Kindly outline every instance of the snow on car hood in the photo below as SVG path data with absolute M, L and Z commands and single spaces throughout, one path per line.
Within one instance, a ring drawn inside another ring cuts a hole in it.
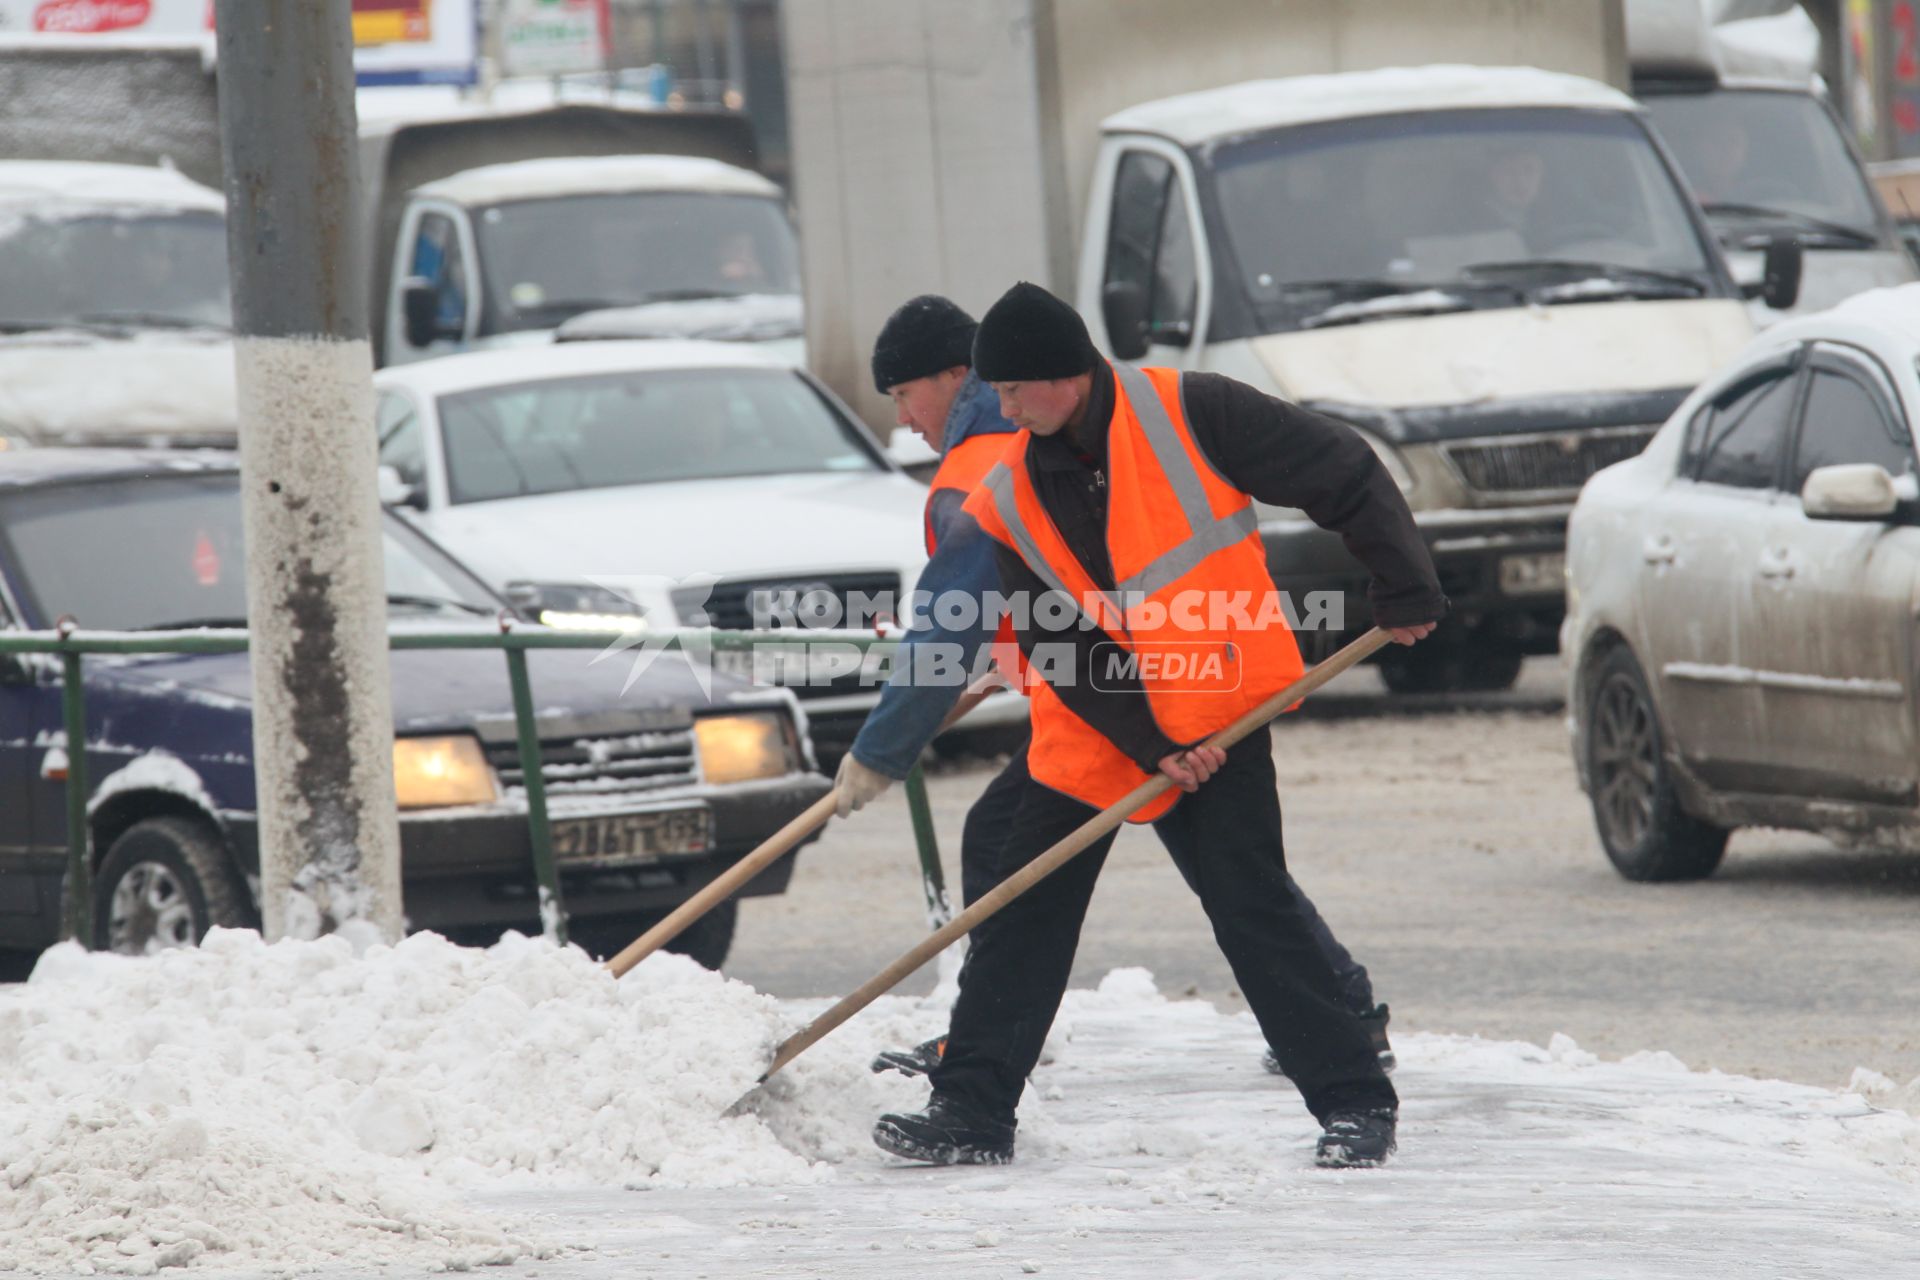
M 419 520 L 436 538 L 490 581 L 579 581 L 636 576 L 749 578 L 792 573 L 899 570 L 908 588 L 924 560 L 921 522 L 926 490 L 902 474 L 869 472 L 788 474 L 628 486 L 473 503 L 444 509 Z
M 622 338 L 673 338 L 727 341 L 760 342 L 799 337 L 803 331 L 802 299 L 794 294 L 745 294 L 736 296 L 656 302 L 626 307 L 611 307 L 584 312 L 565 321 L 558 328 L 557 337 L 562 340 Z
M 695 673 L 681 654 L 664 655 L 647 666 L 641 678 L 628 685 L 629 662 L 603 662 L 594 650 L 545 650 L 529 653 L 529 673 L 541 699 L 538 713 L 543 722 L 562 716 L 605 716 L 624 728 L 684 725 L 691 711 L 746 692 L 748 683 L 723 673 Z M 394 719 L 399 732 L 461 731 L 479 726 L 490 739 L 511 737 L 513 721 L 511 693 L 499 654 L 484 650 L 394 650 L 390 659 Z M 162 655 L 94 666 L 92 680 L 102 684 L 104 704 L 126 711 L 129 697 L 193 703 L 206 709 L 248 713 L 254 696 L 248 654 Z M 419 618 L 413 624 L 457 631 L 470 624 Z
M 226 335 L 213 332 L 144 332 L 129 338 L 106 337 L 69 329 L 0 337 L 0 434 L 21 436 L 35 443 L 118 443 L 164 437 L 192 443 L 233 443 L 238 432 L 233 347 Z
M 1603 302 L 1514 308 L 1392 320 L 1255 338 L 1251 343 L 1284 397 L 1298 401 L 1386 407 L 1437 406 L 1587 392 L 1654 390 L 1693 386 L 1738 353 L 1754 329 L 1739 301 L 1713 300 Z

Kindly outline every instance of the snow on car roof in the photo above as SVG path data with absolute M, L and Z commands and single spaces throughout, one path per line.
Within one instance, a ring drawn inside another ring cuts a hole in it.
M 221 193 L 164 167 L 97 162 L 53 161 L 0 161 L 0 203 L 57 200 L 153 206 L 223 212 L 226 204 Z
M 1171 97 L 1130 107 L 1105 119 L 1103 131 L 1161 134 L 1185 145 L 1265 129 L 1358 116 L 1456 109 L 1511 107 L 1566 107 L 1630 111 L 1638 109 L 1631 98 L 1597 81 L 1534 68 L 1436 65 L 1254 81 Z
M 734 343 L 681 340 L 609 340 L 493 349 L 443 357 L 383 369 L 374 376 L 377 387 L 399 386 L 423 395 L 437 396 L 481 387 L 605 373 L 706 368 L 789 369 L 790 365 L 750 346 Z
M 662 155 L 545 158 L 483 166 L 423 185 L 417 193 L 466 205 L 484 205 L 509 201 L 617 191 L 684 191 L 778 197 L 781 190 L 768 179 L 744 169 L 705 157 Z

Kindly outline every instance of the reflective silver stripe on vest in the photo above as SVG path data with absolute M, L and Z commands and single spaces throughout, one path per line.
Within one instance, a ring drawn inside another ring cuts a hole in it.
M 1161 471 L 1174 492 L 1186 520 L 1188 536 L 1116 586 L 1122 600 L 1140 600 L 1182 579 L 1210 556 L 1258 532 L 1258 519 L 1251 502 L 1227 517 L 1214 517 L 1198 470 L 1150 379 L 1133 366 L 1118 364 L 1111 366 Z M 1019 516 L 1011 467 L 1005 461 L 995 465 L 983 483 L 992 491 L 997 509 L 1023 558 L 1051 589 L 1073 597 L 1041 555 Z M 1103 597 L 1119 620 L 1125 615 L 1112 597 Z M 1094 619 L 1097 624 L 1111 631 L 1107 623 Z M 1085 602 L 1074 601 L 1085 614 Z
M 992 493 L 997 512 L 1008 530 L 1021 557 L 1050 590 L 1058 592 L 1085 616 L 1085 604 L 1069 590 L 1034 542 L 1019 513 L 1013 472 L 1007 463 L 999 462 L 990 470 L 982 485 Z M 1117 622 L 1121 615 L 1118 606 L 1106 598 Z M 1109 624 L 1101 619 L 1090 619 L 1103 628 Z
M 1179 580 L 1195 569 L 1210 555 L 1234 545 L 1258 530 L 1258 517 L 1250 504 L 1232 515 L 1210 521 L 1200 532 L 1161 555 L 1138 573 L 1118 584 L 1123 598 L 1145 597 Z
M 1186 517 L 1189 534 L 1199 533 L 1214 521 L 1201 479 L 1150 379 L 1140 369 L 1117 363 L 1113 367 L 1118 382 L 1142 427 L 1147 441 Z

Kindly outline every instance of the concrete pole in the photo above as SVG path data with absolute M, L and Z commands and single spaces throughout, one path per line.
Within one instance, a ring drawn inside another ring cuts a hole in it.
M 312 938 L 333 931 L 395 942 L 402 929 L 398 831 L 391 758 L 393 734 L 368 330 L 367 263 L 359 217 L 356 121 L 348 0 L 217 0 L 219 95 L 233 288 L 254 705 L 253 725 L 262 875 L 261 904 L 266 937 Z

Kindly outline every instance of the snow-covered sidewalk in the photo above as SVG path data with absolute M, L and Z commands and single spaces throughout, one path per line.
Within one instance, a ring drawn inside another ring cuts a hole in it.
M 780 1038 L 819 1006 L 777 1002 L 671 956 L 654 957 L 617 985 L 582 955 L 516 939 L 479 952 L 424 935 L 358 956 L 341 940 L 265 947 L 249 933 L 216 933 L 203 950 L 136 962 L 57 949 L 25 986 L 0 992 L 0 1271 L 147 1273 L 166 1266 L 239 1273 L 409 1274 L 495 1262 L 538 1277 L 896 1277 L 907 1275 L 1205 1276 L 1662 1277 L 1920 1275 L 1920 1122 L 1856 1094 L 1693 1072 L 1659 1052 L 1603 1064 L 1562 1039 L 1549 1048 L 1434 1035 L 1400 1035 L 1401 1152 L 1384 1170 L 1332 1174 L 1311 1167 L 1314 1126 L 1291 1089 L 1260 1071 L 1258 1029 L 1205 1003 L 1164 1001 L 1139 970 L 1071 995 L 1023 1111 L 1018 1162 L 1009 1168 L 935 1170 L 891 1164 L 865 1137 L 874 1113 L 922 1101 L 922 1087 L 864 1069 L 875 1047 L 919 1039 L 942 1021 L 938 1007 L 885 999 L 790 1067 L 759 1117 L 721 1118 Z

